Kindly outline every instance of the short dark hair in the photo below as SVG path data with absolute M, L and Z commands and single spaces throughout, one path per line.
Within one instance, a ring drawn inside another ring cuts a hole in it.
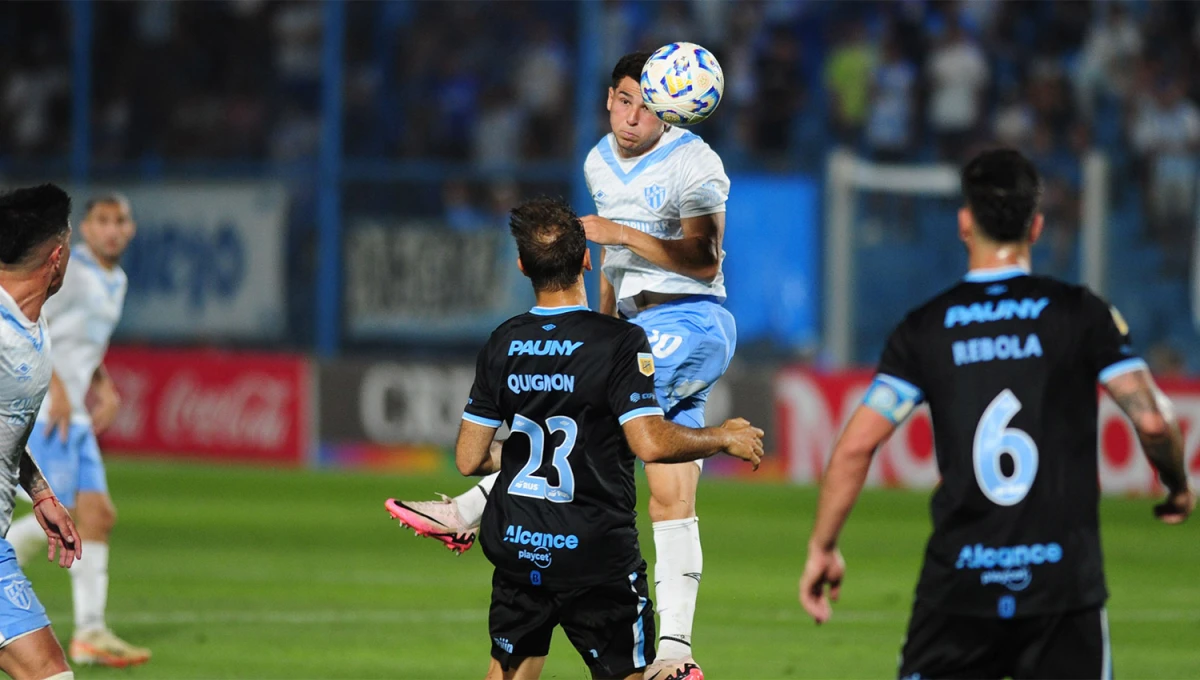
M 52 238 L 59 237 L 69 231 L 70 198 L 63 189 L 53 184 L 44 184 L 39 186 L 17 189 L 0 195 L 0 263 L 11 265 L 23 263 L 36 248 Z
M 84 216 L 89 215 L 97 205 L 120 205 L 129 206 L 131 205 L 127 197 L 117 191 L 93 196 L 85 203 Z
M 965 201 L 976 223 L 991 240 L 1001 243 L 1026 241 L 1040 202 L 1042 185 L 1038 172 L 1030 161 L 1015 149 L 1001 148 L 982 152 L 967 163 L 961 174 L 961 185 Z
M 635 52 L 624 55 L 619 59 L 612 72 L 612 88 L 617 88 L 622 80 L 626 77 L 632 78 L 635 82 L 640 83 L 643 69 L 646 63 L 653 54 L 650 52 Z
M 535 291 L 554 291 L 567 289 L 576 284 L 581 272 L 587 247 L 586 235 L 582 223 L 569 205 L 561 199 L 541 197 L 524 201 L 512 210 L 510 216 L 510 230 L 517 243 L 518 251 L 525 274 L 530 278 Z

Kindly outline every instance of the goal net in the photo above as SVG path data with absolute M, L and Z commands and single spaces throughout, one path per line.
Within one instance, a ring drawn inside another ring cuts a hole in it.
M 834 151 L 827 164 L 824 248 L 824 349 L 831 366 L 870 365 L 876 361 L 888 334 L 906 311 L 949 286 L 964 274 L 967 259 L 957 236 L 957 212 L 961 205 L 958 168 L 948 164 L 881 164 L 862 159 L 847 151 Z M 1079 161 L 1079 193 L 1048 196 L 1054 210 L 1046 215 L 1047 227 L 1041 243 L 1034 250 L 1034 270 L 1086 284 L 1101 293 L 1105 276 L 1105 229 L 1108 201 L 1108 164 L 1102 153 L 1092 151 Z

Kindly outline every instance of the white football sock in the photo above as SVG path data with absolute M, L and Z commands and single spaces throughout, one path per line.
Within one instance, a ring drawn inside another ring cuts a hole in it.
M 660 622 L 657 656 L 663 659 L 673 659 L 691 656 L 691 634 L 703 564 L 697 517 L 684 519 L 654 522 L 653 527 L 656 555 L 654 574 L 656 587 L 655 596 Z
M 75 616 L 75 634 L 106 628 L 105 616 L 109 581 L 108 571 L 109 547 L 107 543 L 95 541 L 83 541 L 83 558 L 75 562 L 70 568 Z
M 460 516 L 469 527 L 474 527 L 479 525 L 488 498 L 499 474 L 498 472 L 484 477 L 476 486 L 455 498 Z
M 29 514 L 18 519 L 12 523 L 6 538 L 13 547 L 17 557 L 18 564 L 24 566 L 39 553 L 44 554 L 48 541 L 46 534 L 33 514 Z

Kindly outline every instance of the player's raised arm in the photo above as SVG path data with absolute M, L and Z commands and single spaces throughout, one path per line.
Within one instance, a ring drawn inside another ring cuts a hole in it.
M 1188 518 L 1196 503 L 1196 496 L 1189 483 L 1184 462 L 1183 437 L 1171 402 L 1156 384 L 1148 369 L 1137 368 L 1119 374 L 1104 382 L 1108 392 L 1129 418 L 1134 426 L 1147 459 L 1157 471 L 1162 482 L 1167 489 L 1167 498 L 1154 508 L 1155 515 L 1166 524 L 1179 524 Z
M 716 278 L 720 267 L 721 245 L 725 223 L 725 212 L 721 212 L 681 219 L 683 239 L 661 239 L 596 215 L 581 217 L 589 240 L 600 245 L 627 247 L 636 254 L 661 268 L 702 281 L 711 282 Z

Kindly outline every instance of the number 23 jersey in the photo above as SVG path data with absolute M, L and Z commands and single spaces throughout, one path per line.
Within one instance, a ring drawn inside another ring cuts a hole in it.
M 952 613 L 1006 618 L 1059 612 L 1099 605 L 1107 598 L 1098 525 L 1097 383 L 1146 365 L 1132 354 L 1127 328 L 1119 313 L 1086 289 L 1016 270 L 971 272 L 963 282 L 909 314 L 890 337 L 866 404 L 887 416 L 889 403 L 927 400 L 932 415 L 937 463 L 942 479 L 932 498 L 933 529 L 917 591 L 918 601 Z M 893 413 L 894 422 L 908 413 Z
M 503 446 L 500 474 L 491 493 L 480 527 L 480 541 L 488 558 L 500 572 L 514 580 L 552 589 L 582 588 L 625 578 L 642 564 L 635 522 L 634 457 L 621 426 L 633 418 L 663 414 L 655 398 L 653 357 L 644 331 L 633 324 L 576 307 L 568 308 L 538 308 L 507 321 L 494 332 L 479 355 L 474 383 L 463 419 L 493 428 L 507 422 L 512 432 Z

